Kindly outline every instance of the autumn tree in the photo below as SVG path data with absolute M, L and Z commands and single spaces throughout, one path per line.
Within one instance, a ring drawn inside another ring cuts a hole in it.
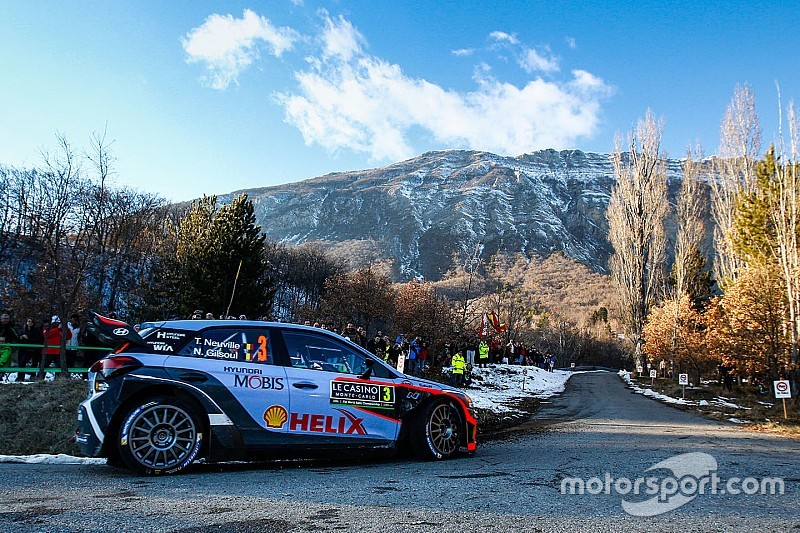
M 714 368 L 717 364 L 708 354 L 705 343 L 705 327 L 703 314 L 694 306 L 689 294 L 685 294 L 666 300 L 652 309 L 643 330 L 644 337 L 646 341 L 645 348 L 648 358 L 652 361 L 666 361 L 678 363 L 682 369 L 691 370 L 698 384 L 703 373 Z
M 663 124 L 649 110 L 644 119 L 639 121 L 636 130 L 629 135 L 627 150 L 623 150 L 621 138 L 617 136 L 616 149 L 612 156 L 616 182 L 612 192 L 607 214 L 609 225 L 609 240 L 614 249 L 614 253 L 610 260 L 611 271 L 619 291 L 628 337 L 633 344 L 635 357 L 639 358 L 642 352 L 642 331 L 649 309 L 652 305 L 663 281 L 662 267 L 665 255 L 666 240 L 664 222 L 668 209 L 665 155 L 661 150 Z
M 763 264 L 743 269 L 735 282 L 731 283 L 721 298 L 717 298 L 707 311 L 707 345 L 708 353 L 723 364 L 736 369 L 744 375 L 762 375 L 777 377 L 779 369 L 787 363 L 788 343 L 787 332 L 784 328 L 785 306 L 784 291 L 774 266 Z
M 741 192 L 737 197 L 732 234 L 733 247 L 746 262 L 749 268 L 757 268 L 761 271 L 777 276 L 784 291 L 785 301 L 785 315 L 783 326 L 788 333 L 791 353 L 788 363 L 797 364 L 800 338 L 800 254 L 798 248 L 800 232 L 800 181 L 797 177 L 798 163 L 795 156 L 778 156 L 773 146 L 756 166 L 756 185 L 751 192 Z

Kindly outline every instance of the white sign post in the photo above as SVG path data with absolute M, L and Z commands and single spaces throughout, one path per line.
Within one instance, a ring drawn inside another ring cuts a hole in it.
M 655 369 L 651 369 L 650 371 L 651 383 L 651 388 L 654 384 L 654 380 L 657 376 L 657 370 Z
M 523 377 L 522 384 L 522 388 L 523 392 L 525 390 L 525 386 L 527 373 L 527 369 L 523 369 L 522 371 Z
M 571 369 L 575 370 L 574 369 L 576 365 L 573 361 L 571 364 Z
M 642 365 L 638 365 L 637 368 L 637 377 L 642 375 L 644 370 Z
M 784 416 L 785 419 L 789 419 L 788 418 L 786 403 L 786 399 L 791 397 L 791 393 L 790 382 L 787 380 L 779 380 L 774 382 L 774 391 L 776 399 L 782 399 L 783 404 Z
M 682 385 L 682 392 L 683 390 L 682 396 L 685 400 L 685 387 L 689 382 L 688 378 L 688 374 L 684 373 L 680 374 L 679 375 L 679 384 Z
M 397 370 L 402 373 L 404 373 L 405 359 L 405 355 L 401 354 L 398 357 L 397 366 Z

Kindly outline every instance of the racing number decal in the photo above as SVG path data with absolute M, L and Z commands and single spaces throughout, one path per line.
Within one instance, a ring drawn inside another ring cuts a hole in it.
M 266 336 L 262 335 L 258 337 L 258 342 L 259 344 L 257 354 L 257 361 L 262 362 L 266 362 L 268 358 L 267 347 L 267 340 Z
M 393 393 L 392 395 L 393 390 L 392 387 L 391 387 L 386 386 L 382 387 L 382 400 L 385 402 L 389 402 L 393 401 Z

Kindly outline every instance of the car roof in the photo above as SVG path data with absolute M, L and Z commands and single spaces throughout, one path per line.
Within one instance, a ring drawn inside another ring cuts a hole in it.
M 189 331 L 198 331 L 210 327 L 278 327 L 286 329 L 294 329 L 306 331 L 315 331 L 339 336 L 335 331 L 318 328 L 311 326 L 291 323 L 247 320 L 221 320 L 217 319 L 211 320 L 199 319 L 191 320 L 189 319 L 179 320 L 151 321 L 146 324 L 150 327 L 160 329 L 164 328 L 179 329 Z

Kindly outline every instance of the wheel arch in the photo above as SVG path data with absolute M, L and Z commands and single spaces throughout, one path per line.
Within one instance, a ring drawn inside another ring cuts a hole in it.
M 199 422 L 204 433 L 208 434 L 210 426 L 208 411 L 201 401 L 190 392 L 180 387 L 164 384 L 155 384 L 153 385 L 146 385 L 133 392 L 123 400 L 115 411 L 107 430 L 103 445 L 103 454 L 108 457 L 113 454 L 118 454 L 117 445 L 118 447 L 117 436 L 122 422 L 131 410 L 136 406 L 150 399 L 160 397 L 173 397 L 190 405 L 201 419 Z M 200 453 L 205 456 L 208 452 L 209 439 L 204 439 Z

